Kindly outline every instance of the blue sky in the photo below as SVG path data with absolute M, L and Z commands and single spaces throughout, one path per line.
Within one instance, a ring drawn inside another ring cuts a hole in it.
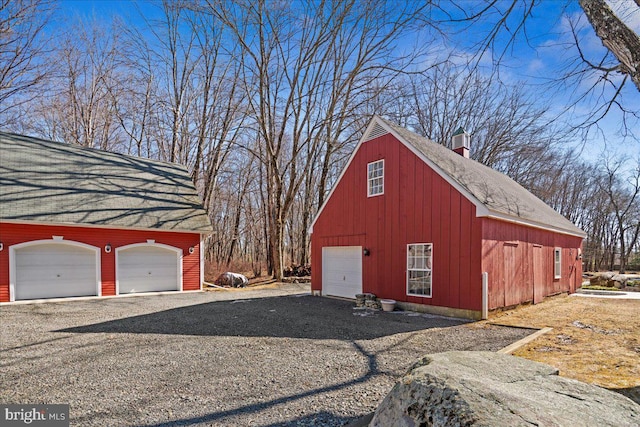
M 531 90 L 543 102 L 550 103 L 557 112 L 564 110 L 567 99 L 584 89 L 591 81 L 587 80 L 578 85 L 553 89 L 549 83 L 559 76 L 576 55 L 570 31 L 570 22 L 576 22 L 580 29 L 580 43 L 586 54 L 596 58 L 607 52 L 593 32 L 576 1 L 552 1 L 536 5 L 526 23 L 526 32 L 520 33 L 514 44 L 507 49 L 503 58 L 500 73 L 501 78 L 511 83 L 524 82 L 533 85 Z M 141 11 L 147 19 L 153 18 L 158 8 L 144 1 L 61 0 L 55 20 L 61 25 L 74 20 L 89 21 L 94 20 L 110 22 L 115 14 L 127 21 L 134 23 L 139 20 Z M 574 145 L 580 148 L 583 158 L 595 162 L 605 151 L 633 158 L 640 158 L 640 141 L 622 137 L 619 131 L 622 116 L 614 110 L 599 124 L 601 128 L 591 134 L 586 142 L 577 137 Z M 461 57 L 472 56 L 474 46 L 488 27 L 484 25 L 475 24 L 468 26 L 461 25 L 451 28 L 449 35 L 449 48 L 453 47 Z M 634 6 L 633 0 L 617 0 L 610 4 L 632 29 L 640 34 L 640 9 Z M 640 112 L 640 95 L 630 83 L 623 94 L 625 106 Z M 570 110 L 568 116 L 576 120 L 590 110 L 596 101 L 592 96 Z M 504 48 L 504 36 L 491 52 L 498 55 Z M 468 4 L 470 11 L 480 3 L 470 0 Z M 513 29 L 521 14 L 512 21 L 507 23 Z M 640 138 L 640 129 L 633 129 L 636 133 Z M 483 60 L 489 60 L 488 54 Z

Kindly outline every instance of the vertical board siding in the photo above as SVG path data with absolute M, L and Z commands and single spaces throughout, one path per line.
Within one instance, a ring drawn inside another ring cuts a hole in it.
M 157 243 L 164 244 L 181 249 L 183 253 L 182 265 L 183 271 L 183 290 L 200 290 L 200 234 L 194 233 L 148 231 L 67 226 L 58 226 L 0 223 L 0 239 L 3 243 L 5 249 L 0 252 L 0 302 L 9 301 L 9 247 L 16 244 L 37 240 L 50 240 L 54 235 L 63 237 L 65 241 L 75 241 L 91 245 L 100 248 L 102 296 L 116 295 L 115 276 L 115 248 L 136 243 L 145 243 L 151 238 Z M 107 243 L 111 244 L 113 250 L 109 253 L 104 252 L 104 248 Z M 193 253 L 189 255 L 189 250 L 191 246 L 195 247 Z
M 578 256 L 582 241 L 580 237 L 571 236 L 488 218 L 482 218 L 482 271 L 489 271 L 489 309 L 529 302 L 539 302 L 546 296 L 564 292 L 574 292 L 579 285 L 582 275 L 581 261 Z M 562 277 L 554 280 L 553 261 L 553 254 L 556 247 L 562 248 Z
M 314 224 L 312 238 L 312 289 L 322 291 L 322 246 L 362 246 L 370 249 L 371 255 L 363 258 L 363 291 L 373 293 L 380 297 L 415 303 L 473 310 L 481 310 L 481 271 L 482 224 L 475 214 L 475 206 L 392 136 L 388 134 L 363 143 Z M 406 290 L 406 250 L 409 243 L 433 243 L 433 257 L 432 297 L 408 296 Z M 385 162 L 384 195 L 367 197 L 367 164 L 383 158 Z

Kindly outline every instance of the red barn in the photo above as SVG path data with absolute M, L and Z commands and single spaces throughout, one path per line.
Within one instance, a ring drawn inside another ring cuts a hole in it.
M 435 313 L 472 318 L 486 317 L 486 311 L 527 302 L 539 303 L 545 296 L 565 292 L 574 292 L 581 282 L 581 248 L 584 232 L 507 176 L 468 158 L 469 136 L 462 132 L 454 137 L 454 151 L 378 117 L 374 117 L 312 224 L 312 290 L 317 294 L 354 298 L 357 293 L 370 292 L 381 298 L 395 299 L 401 306 Z
M 178 165 L 112 153 L 7 133 L 0 133 L 0 302 L 74 296 L 105 296 L 154 291 L 177 291 L 200 290 L 203 279 L 202 237 L 211 232 L 211 226 L 187 170 Z

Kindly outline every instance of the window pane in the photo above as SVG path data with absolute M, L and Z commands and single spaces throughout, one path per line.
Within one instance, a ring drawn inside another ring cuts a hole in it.
M 379 161 L 372 163 L 368 164 L 368 177 L 369 179 L 373 178 L 382 177 L 383 175 L 383 161 Z
M 430 295 L 431 291 L 431 271 L 409 271 L 409 283 L 408 290 L 410 294 L 426 295 Z

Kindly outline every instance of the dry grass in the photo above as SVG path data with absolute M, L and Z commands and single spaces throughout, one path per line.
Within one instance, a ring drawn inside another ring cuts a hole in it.
M 202 288 L 206 291 L 215 292 L 223 292 L 227 291 L 236 292 L 241 292 L 251 290 L 273 289 L 277 289 L 282 286 L 282 282 L 276 282 L 275 280 L 267 279 L 259 280 L 261 279 L 252 279 L 246 287 L 237 288 L 229 287 L 222 288 L 210 287 L 206 286 Z
M 551 327 L 553 330 L 521 348 L 514 353 L 514 355 L 552 365 L 560 370 L 560 375 L 622 392 L 637 401 L 640 393 L 640 300 L 632 300 L 557 296 L 546 300 L 541 304 L 526 306 L 496 314 L 488 322 L 514 326 L 543 327 Z

